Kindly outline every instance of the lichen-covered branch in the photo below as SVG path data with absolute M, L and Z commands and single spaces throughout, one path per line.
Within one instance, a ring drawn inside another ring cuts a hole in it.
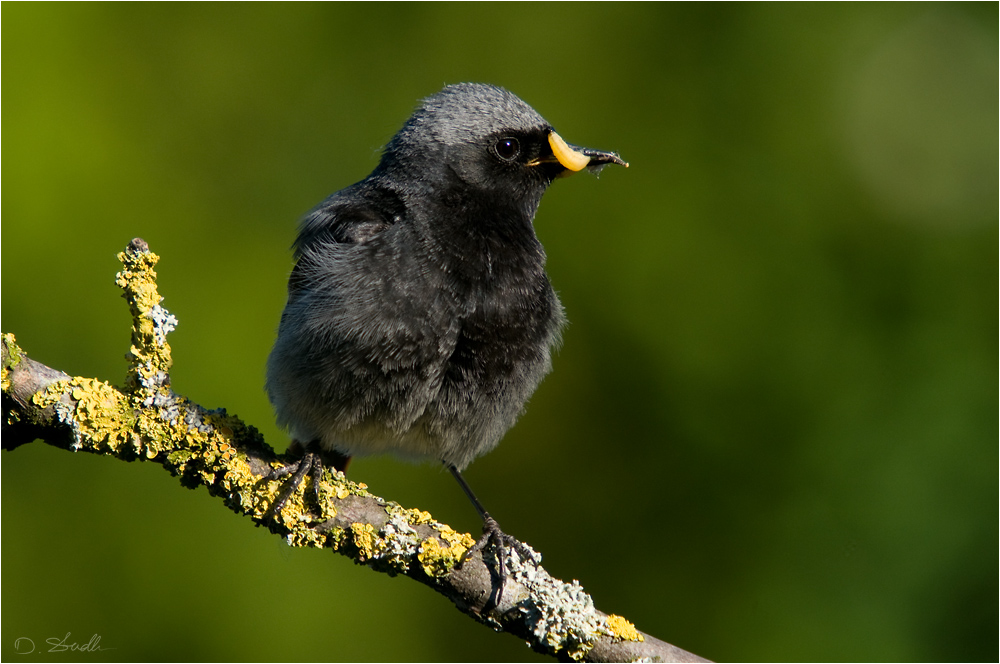
M 29 359 L 10 334 L 2 334 L 3 448 L 9 450 L 38 439 L 62 448 L 160 464 L 190 487 L 203 485 L 229 507 L 285 538 L 290 546 L 328 547 L 376 570 L 415 579 L 450 598 L 461 611 L 483 623 L 525 639 L 533 649 L 563 659 L 594 661 L 704 661 L 692 654 L 640 632 L 626 619 L 596 611 L 591 598 L 576 581 L 568 584 L 550 576 L 540 565 L 541 555 L 524 561 L 511 546 L 507 555 L 508 578 L 499 606 L 494 602 L 497 595 L 494 552 L 488 548 L 463 560 L 475 539 L 435 520 L 426 511 L 407 509 L 370 493 L 364 484 L 352 482 L 342 474 L 326 470 L 318 486 L 319 502 L 309 479 L 274 514 L 271 508 L 284 483 L 265 477 L 282 462 L 255 429 L 221 409 L 209 411 L 170 390 L 169 371 L 172 361 L 167 336 L 178 321 L 161 306 L 153 269 L 159 259 L 138 237 L 119 256 L 124 268 L 116 277 L 130 306 L 133 325 L 127 377 L 120 389 L 97 379 L 70 376 Z

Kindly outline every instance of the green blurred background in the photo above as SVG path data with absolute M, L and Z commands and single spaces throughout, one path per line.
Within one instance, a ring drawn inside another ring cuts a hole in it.
M 262 389 L 265 362 L 281 311 L 297 219 L 327 194 L 364 177 L 418 100 L 455 81 L 503 84 L 532 105 L 572 143 L 619 151 L 633 166 L 557 181 L 545 197 L 535 224 L 571 322 L 554 368 L 503 445 L 470 468 L 467 478 L 505 528 L 539 549 L 553 575 L 580 579 L 602 610 L 624 614 L 642 629 L 706 657 L 722 660 L 993 660 L 997 657 L 998 4 L 917 4 L 81 5 L 3 4 L 2 324 L 34 358 L 69 373 L 122 382 L 129 337 L 128 311 L 114 284 L 117 252 L 139 235 L 161 256 L 159 289 L 181 324 L 172 336 L 174 389 L 209 408 L 223 406 L 259 428 L 278 450 L 286 446 Z M 199 491 L 187 491 L 157 466 L 70 454 L 39 444 L 3 454 L 2 659 L 17 662 L 16 638 L 101 637 L 101 654 L 31 654 L 33 660 L 537 660 L 518 640 L 477 625 L 422 585 L 368 571 L 326 551 L 293 550 Z M 350 470 L 376 492 L 474 532 L 478 520 L 453 480 L 434 466 L 361 458 Z

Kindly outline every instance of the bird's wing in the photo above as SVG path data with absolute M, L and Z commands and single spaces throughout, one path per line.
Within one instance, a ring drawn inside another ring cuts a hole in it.
M 363 243 L 402 220 L 405 214 L 405 205 L 398 195 L 388 189 L 374 185 L 367 179 L 333 194 L 314 209 L 303 219 L 295 245 L 297 259 L 308 246 L 320 242 L 333 242 L 347 244 Z
M 402 220 L 405 214 L 405 206 L 397 195 L 387 190 L 371 186 L 366 180 L 334 193 L 309 213 L 301 222 L 298 236 L 294 244 L 296 263 L 289 280 L 289 297 L 293 297 L 305 284 L 309 275 L 316 276 L 317 262 L 321 262 L 322 257 L 336 251 L 336 245 L 353 245 L 365 243 Z
M 305 222 L 297 246 L 297 261 L 289 282 L 289 299 L 282 321 L 282 331 L 275 352 L 297 367 L 296 375 L 303 377 L 304 400 L 321 400 L 329 417 L 343 427 L 373 417 L 398 431 L 408 430 L 439 391 L 447 361 L 454 351 L 461 324 L 455 297 L 422 253 L 422 245 L 409 224 L 401 223 L 402 214 L 389 219 L 383 210 L 355 199 L 348 204 L 317 208 Z

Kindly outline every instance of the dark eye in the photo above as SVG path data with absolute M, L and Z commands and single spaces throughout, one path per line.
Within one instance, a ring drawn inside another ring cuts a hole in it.
M 511 137 L 505 137 L 498 140 L 494 147 L 497 154 L 500 158 L 506 161 L 511 161 L 519 155 L 520 151 L 520 145 L 518 139 Z

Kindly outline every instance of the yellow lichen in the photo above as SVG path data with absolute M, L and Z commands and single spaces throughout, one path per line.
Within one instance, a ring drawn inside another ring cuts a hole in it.
M 635 641 L 640 642 L 644 641 L 644 637 L 635 627 L 635 625 L 623 617 L 612 614 L 607 617 L 606 622 L 608 628 L 617 639 L 625 641 Z
M 5 393 L 9 390 L 11 385 L 10 380 L 10 373 L 7 367 L 13 368 L 20 364 L 23 354 L 20 348 L 17 346 L 14 334 L 5 332 L 2 336 L 2 343 L 7 352 L 7 359 L 0 371 L 0 387 Z
M 76 403 L 74 408 L 68 412 L 71 422 L 81 437 L 87 439 L 93 449 L 117 452 L 125 445 L 133 445 L 135 441 L 131 435 L 131 429 L 135 422 L 133 411 L 126 398 L 113 387 L 102 381 L 78 377 L 54 382 L 32 396 L 32 402 L 43 409 L 60 402 L 64 395 L 70 396 Z
M 327 534 L 327 543 L 333 551 L 340 551 L 347 539 L 347 532 L 344 528 L 334 527 Z
M 290 532 L 287 538 L 287 542 L 290 546 L 299 547 L 303 547 L 307 546 L 320 548 L 324 546 L 326 538 L 326 534 L 311 528 L 297 528 Z
M 424 572 L 430 577 L 434 578 L 444 576 L 454 567 L 454 563 L 448 553 L 450 549 L 442 546 L 440 542 L 437 538 L 428 538 L 421 543 L 420 550 L 417 557 Z
M 192 459 L 193 454 L 190 450 L 182 449 L 183 450 L 178 450 L 167 455 L 167 461 L 171 464 L 177 467 L 178 473 L 183 474 L 185 465 Z
M 157 291 L 155 266 L 160 257 L 146 250 L 129 250 L 118 253 L 118 258 L 124 269 L 116 275 L 116 284 L 124 291 L 124 295 L 129 304 L 132 317 L 132 343 L 130 356 L 131 366 L 130 378 L 126 387 L 131 390 L 144 388 L 148 390 L 158 386 L 163 387 L 160 375 L 165 375 L 172 363 L 170 346 L 165 340 L 163 330 L 157 337 L 157 324 L 150 315 L 163 299 Z
M 445 540 L 456 553 L 459 557 L 464 556 L 466 551 L 474 546 L 475 540 L 467 533 L 462 533 L 457 531 L 446 525 L 442 524 L 437 527 L 441 537 Z
M 235 456 L 225 458 L 226 466 L 224 475 L 222 479 L 222 487 L 230 491 L 252 486 L 259 478 L 253 473 L 245 457 L 240 456 L 232 452 Z M 228 450 L 225 454 L 231 454 Z
M 358 561 L 364 562 L 373 558 L 377 552 L 379 541 L 378 536 L 374 528 L 371 524 L 361 523 L 353 523 L 350 527 L 354 543 L 358 550 Z
M 50 384 L 45 388 L 33 394 L 31 398 L 32 402 L 40 408 L 46 408 L 53 405 L 60 400 L 63 394 L 68 388 L 69 380 L 59 380 Z
M 404 510 L 404 516 L 410 524 L 414 526 L 433 522 L 433 517 L 429 512 L 420 510 L 415 508 L 413 509 L 408 509 Z
M 440 539 L 433 537 L 423 540 L 417 557 L 425 573 L 431 577 L 440 577 L 447 574 L 462 560 L 469 548 L 473 547 L 474 541 L 467 533 L 459 533 L 447 526 L 442 525 L 438 528 Z M 442 539 L 447 545 L 442 545 Z

